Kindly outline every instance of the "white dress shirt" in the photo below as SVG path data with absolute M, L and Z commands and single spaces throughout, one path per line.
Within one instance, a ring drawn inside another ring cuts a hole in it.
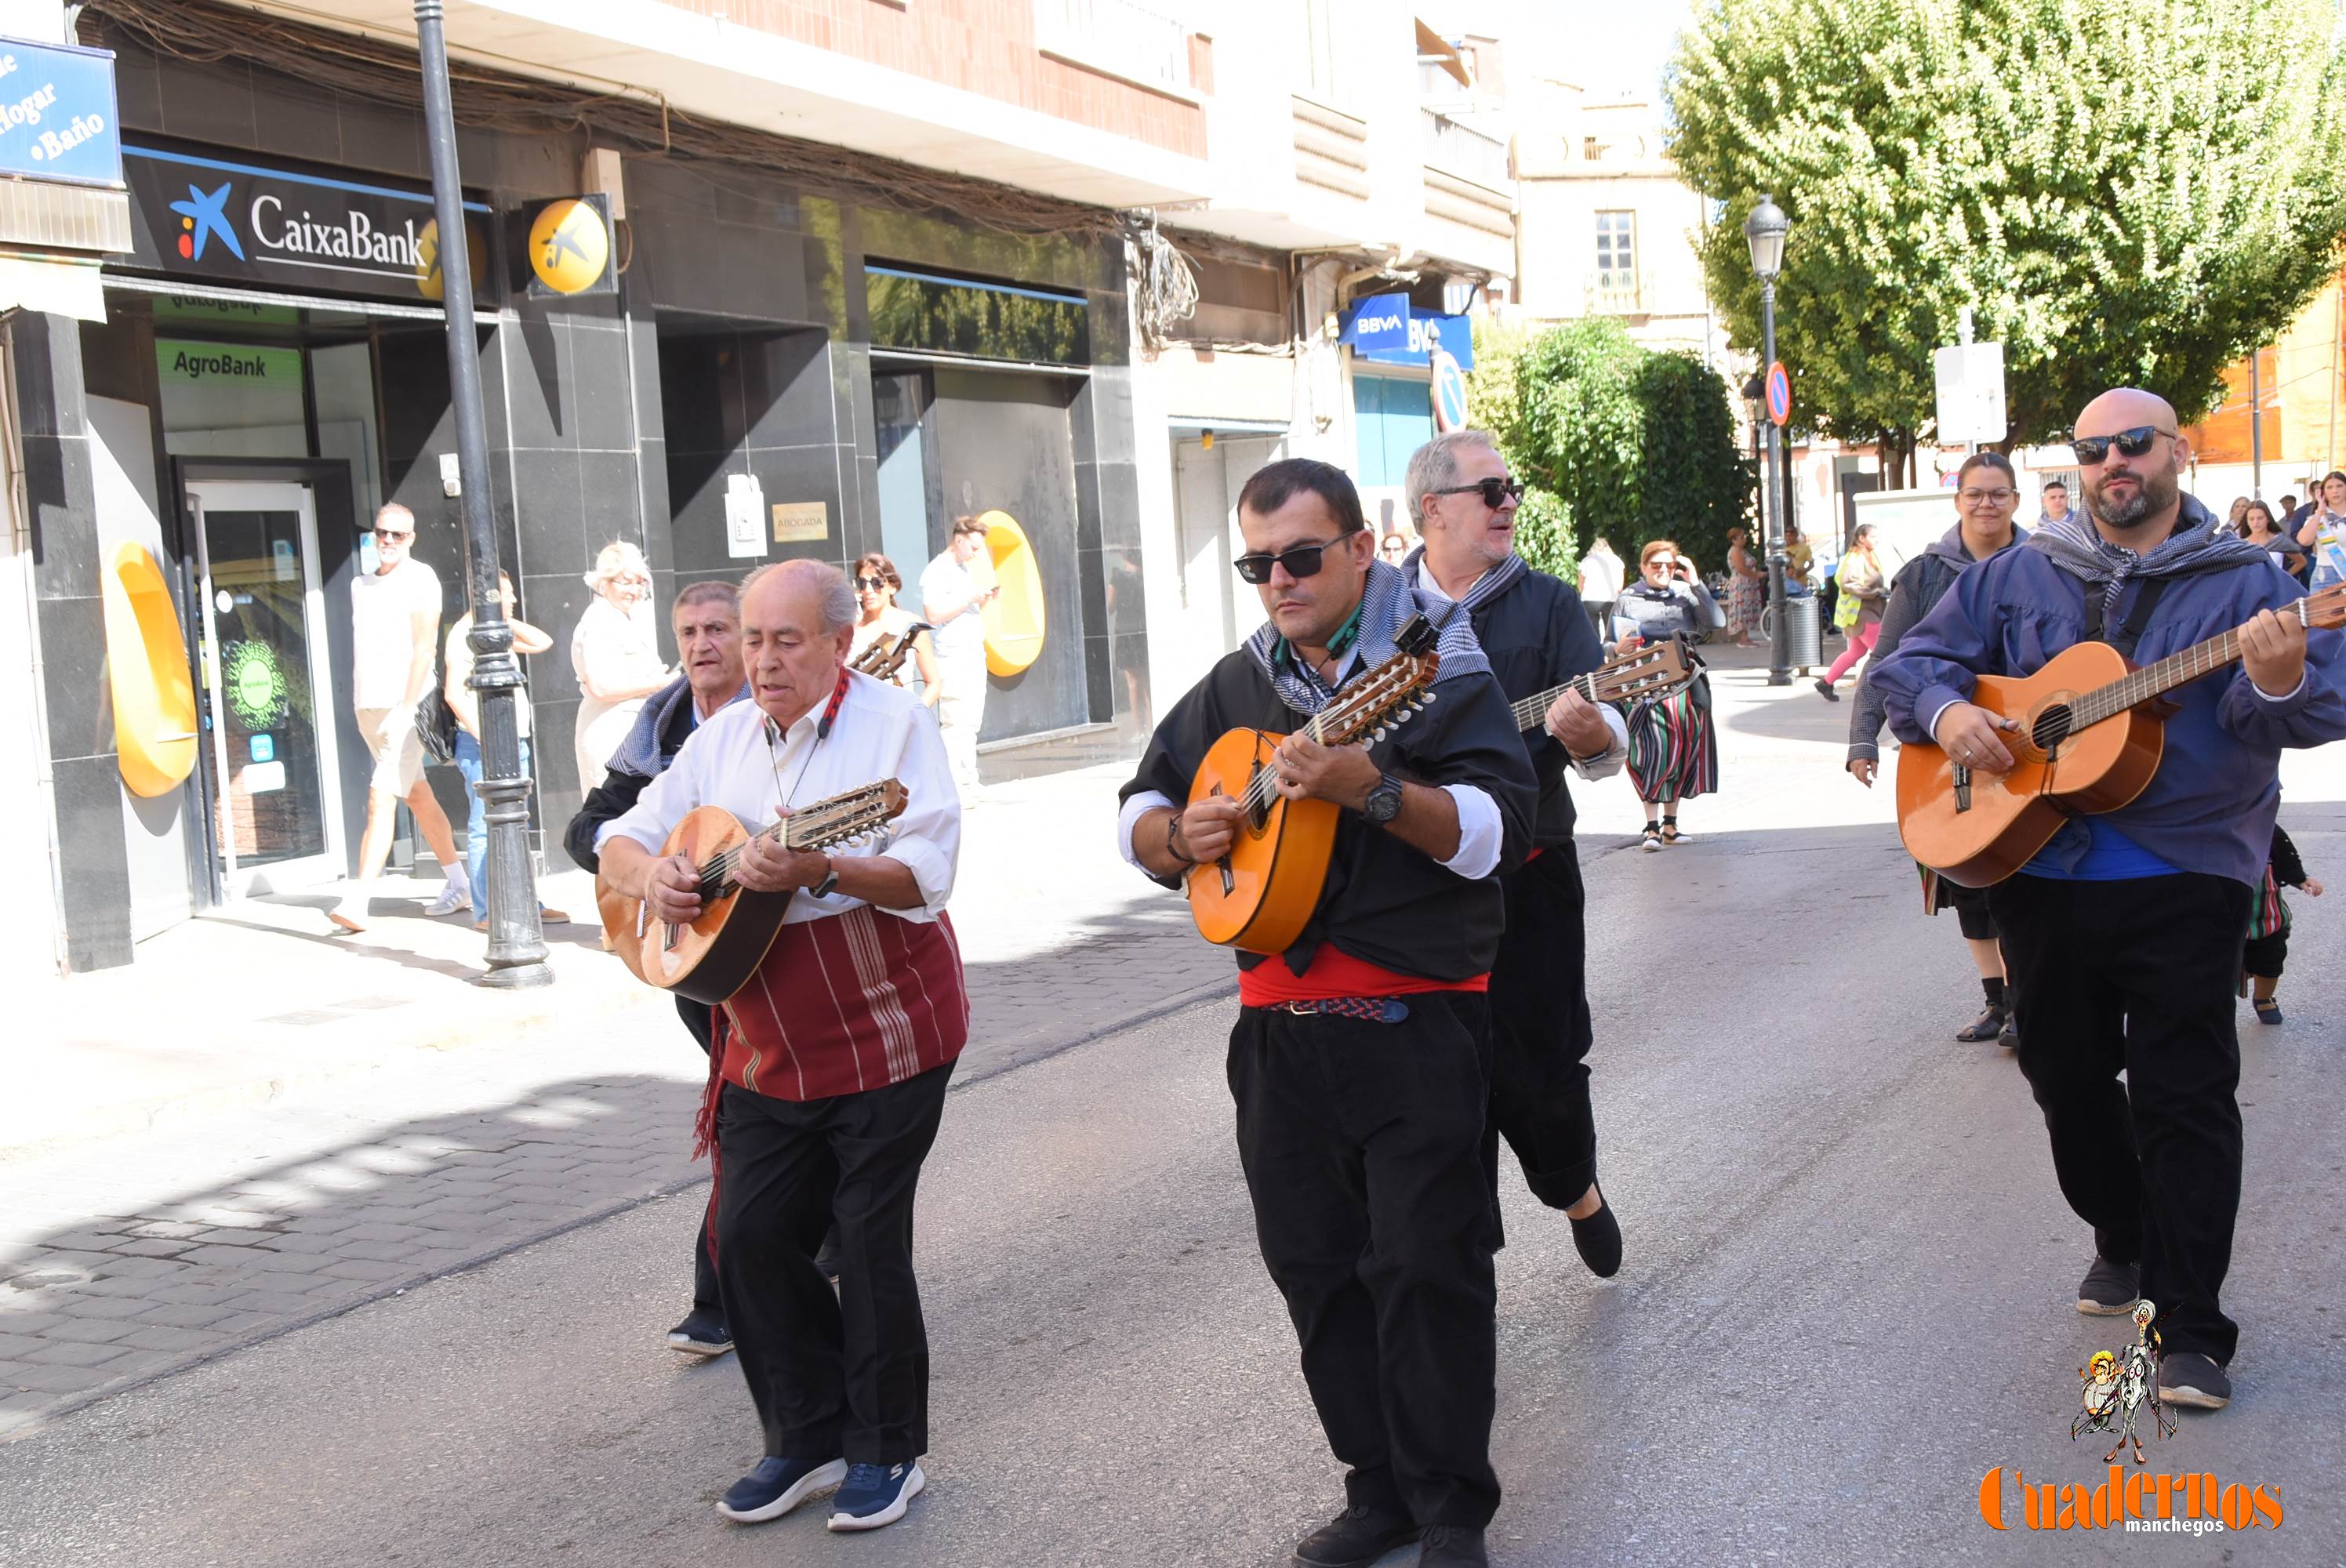
M 668 769 L 648 784 L 634 808 L 597 830 L 597 848 L 623 834 L 658 855 L 683 816 L 703 805 L 721 806 L 754 830 L 772 825 L 778 803 L 800 809 L 858 787 L 892 778 L 903 784 L 909 797 L 904 813 L 889 825 L 887 835 L 821 851 L 839 860 L 885 855 L 910 870 L 923 901 L 913 907 L 885 911 L 910 921 L 932 922 L 950 900 L 957 866 L 962 809 L 938 729 L 911 693 L 862 675 L 850 675 L 848 693 L 826 739 L 815 736 L 825 705 L 820 703 L 775 741 L 768 717 L 754 700 L 733 703 L 698 725 Z M 844 913 L 863 901 L 837 892 L 819 899 L 801 888 L 789 905 L 785 924 Z
M 1626 721 L 1617 709 L 1609 704 L 1596 705 L 1609 735 L 1606 749 L 1586 758 L 1576 757 L 1566 745 L 1566 757 L 1573 769 L 1589 782 L 1599 781 L 1617 774 L 1626 763 L 1628 743 Z M 1450 596 L 1434 579 L 1422 556 L 1417 581 L 1422 590 L 1447 601 Z M 1558 737 L 1558 745 L 1566 744 Z
M 1463 877 L 1475 880 L 1490 875 L 1496 867 L 1503 849 L 1504 826 L 1498 807 L 1489 795 L 1478 787 L 1465 784 L 1438 785 L 1456 804 L 1460 838 L 1458 848 L 1452 857 L 1437 863 Z M 1155 791 L 1141 791 L 1127 799 L 1119 814 L 1117 843 L 1127 862 L 1146 872 L 1134 846 L 1134 834 L 1139 817 L 1158 807 L 1178 808 L 1179 804 Z M 1362 661 L 1357 644 L 1342 657 L 1334 683 L 1341 687 Z

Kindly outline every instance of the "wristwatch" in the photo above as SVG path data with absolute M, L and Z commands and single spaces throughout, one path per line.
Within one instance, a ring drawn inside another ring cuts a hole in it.
M 1381 825 L 1387 824 L 1395 820 L 1402 808 L 1403 793 L 1400 781 L 1385 774 L 1367 796 L 1362 808 L 1362 814 L 1370 822 Z
M 825 877 L 808 890 L 811 896 L 819 898 L 830 896 L 836 889 L 840 880 L 835 860 L 827 860 L 827 870 Z

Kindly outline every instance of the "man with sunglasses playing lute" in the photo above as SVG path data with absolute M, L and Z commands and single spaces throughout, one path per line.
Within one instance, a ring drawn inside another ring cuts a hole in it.
M 1348 1509 L 1295 1549 L 1304 1568 L 1368 1564 L 1398 1543 L 1422 1538 L 1421 1563 L 1451 1568 L 1486 1563 L 1483 1536 L 1500 1497 L 1489 1454 L 1495 1370 L 1493 1210 L 1481 1145 L 1489 1095 L 1488 984 L 1504 916 L 1496 874 L 1519 862 L 1527 846 L 1537 786 L 1505 698 L 1475 642 L 1467 613 L 1421 594 L 1377 553 L 1351 479 L 1329 463 L 1293 458 L 1258 471 L 1239 495 L 1240 576 L 1257 586 L 1270 622 L 1219 664 L 1165 716 L 1123 797 L 1118 840 L 1127 859 L 1169 889 L 1225 853 L 1243 829 L 1235 799 L 1210 797 L 1182 806 L 1210 746 L 1233 728 L 1288 735 L 1274 757 L 1280 795 L 1344 807 L 1321 900 L 1297 943 L 1280 956 L 1239 955 L 1241 1009 L 1228 1052 L 1239 1145 L 1265 1262 L 1297 1326 L 1305 1378 L 1334 1455 L 1348 1466 Z M 1434 701 L 1373 747 L 1324 746 L 1297 733 L 1352 680 L 1392 655 L 1405 626 L 1419 614 L 1440 624 Z
M 1507 923 L 1490 983 L 1494 1088 L 1487 1141 L 1495 1196 L 1500 1137 L 1514 1150 L 1534 1196 L 1568 1217 L 1578 1254 L 1595 1275 L 1611 1278 L 1622 1262 L 1621 1230 L 1596 1180 L 1596 1132 L 1586 1059 L 1594 1033 L 1585 987 L 1585 896 L 1573 834 L 1576 812 L 1564 776 L 1569 764 L 1592 781 L 1617 773 L 1627 756 L 1627 727 L 1617 711 L 1568 689 L 1550 708 L 1541 727 L 1521 735 L 1541 787 L 1529 857 L 1502 879 Z M 1412 455 L 1405 476 L 1404 497 L 1423 544 L 1402 566 L 1422 592 L 1456 602 L 1471 616 L 1479 643 L 1511 701 L 1550 690 L 1603 664 L 1604 653 L 1575 588 L 1528 565 L 1513 549 L 1521 486 L 1486 433 L 1470 430 L 1440 434 Z
M 2178 483 L 2189 453 L 2171 405 L 2147 392 L 2122 388 L 2097 396 L 2078 417 L 2074 436 L 2086 515 L 2043 522 L 2025 542 L 1967 571 L 1869 677 L 1902 739 L 1935 742 L 1953 762 L 1988 776 L 2010 772 L 2020 724 L 1971 702 L 1976 676 L 2030 676 L 2076 643 L 2103 639 L 2142 666 L 2237 630 L 2241 659 L 2170 691 L 2162 759 L 2148 785 L 2126 807 L 2070 820 L 2020 871 L 1987 890 L 2010 976 L 2021 1000 L 2019 1064 L 2045 1115 L 2063 1196 L 2094 1228 L 2096 1255 L 2076 1296 L 2080 1312 L 2116 1315 L 2154 1300 L 2166 1342 L 2158 1390 L 2167 1402 L 2213 1409 L 2228 1403 L 2238 1329 L 2218 1300 L 2230 1259 L 2244 1163 L 2234 996 L 2251 902 L 2272 841 L 2280 750 L 2346 738 L 2336 631 L 2309 631 L 2290 609 L 2300 590 L 2263 547 L 2226 534 Z

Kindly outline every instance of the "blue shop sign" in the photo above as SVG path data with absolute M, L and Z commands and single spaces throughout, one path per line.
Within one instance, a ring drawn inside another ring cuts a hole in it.
M 1455 360 L 1463 371 L 1474 368 L 1471 318 L 1418 310 L 1402 293 L 1370 297 L 1357 301 L 1340 321 L 1339 341 L 1350 345 L 1360 357 L 1380 363 L 1428 365 L 1433 350 L 1439 347 Z
M 0 173 L 53 181 L 110 186 L 123 182 L 112 51 L 0 38 Z

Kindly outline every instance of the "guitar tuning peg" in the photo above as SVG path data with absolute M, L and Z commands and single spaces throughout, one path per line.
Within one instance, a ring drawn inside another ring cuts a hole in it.
M 1372 731 L 1372 743 L 1381 742 L 1385 739 L 1387 732 L 1386 728 L 1380 727 Z
M 1423 696 L 1423 705 L 1431 705 L 1436 698 L 1436 694 L 1430 689 Z

